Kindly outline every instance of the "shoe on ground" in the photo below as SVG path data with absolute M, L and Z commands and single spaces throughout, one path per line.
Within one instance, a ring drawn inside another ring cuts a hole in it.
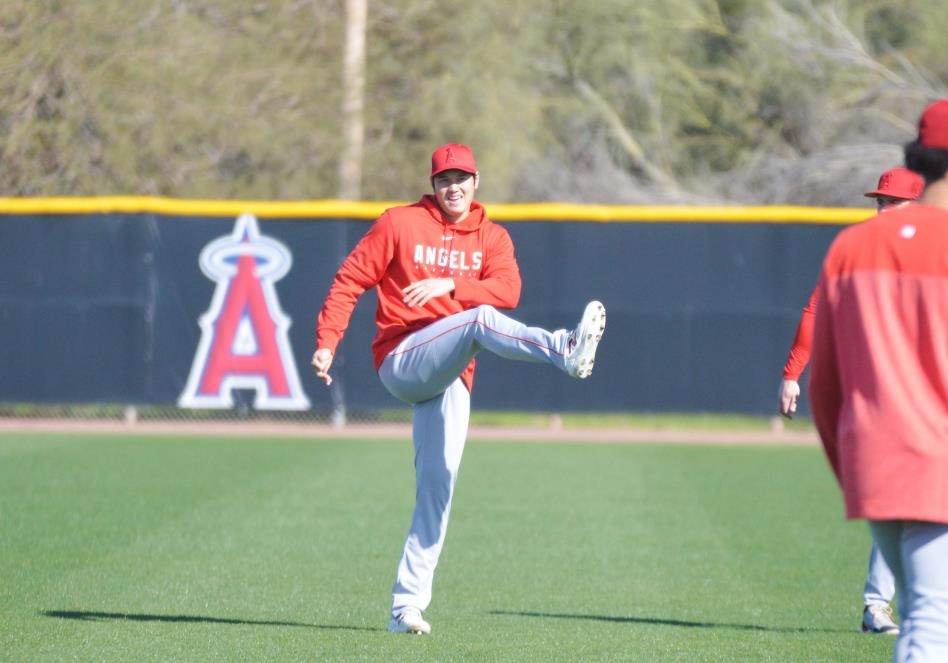
M 388 631 L 394 633 L 407 633 L 421 635 L 427 635 L 431 633 L 431 625 L 423 619 L 420 611 L 414 608 L 405 608 L 399 614 L 392 616 L 389 624 Z
M 567 353 L 565 359 L 567 373 L 575 378 L 584 379 L 590 376 L 594 366 L 596 350 L 603 334 L 606 322 L 606 312 L 602 303 L 594 300 L 588 303 L 580 321 L 575 330 L 570 333 L 567 344 Z
M 863 613 L 861 628 L 863 633 L 872 634 L 898 635 L 900 630 L 898 625 L 894 620 L 892 610 L 890 606 L 885 604 L 875 604 L 865 606 Z

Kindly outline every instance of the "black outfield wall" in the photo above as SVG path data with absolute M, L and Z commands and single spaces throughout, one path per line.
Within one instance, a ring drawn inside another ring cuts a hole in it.
M 526 220 L 510 218 L 501 221 L 514 238 L 523 279 L 523 297 L 514 315 L 526 323 L 553 328 L 574 326 L 587 299 L 598 298 L 608 307 L 608 324 L 592 379 L 576 382 L 546 366 L 505 361 L 481 354 L 473 399 L 476 409 L 621 412 L 725 412 L 763 414 L 774 412 L 782 365 L 801 310 L 814 286 L 823 253 L 843 225 L 866 211 L 849 210 L 821 221 L 737 217 L 731 222 L 721 210 L 710 220 L 680 219 L 611 219 L 598 208 L 597 220 Z M 209 311 L 220 285 L 201 267 L 201 253 L 213 242 L 233 235 L 238 214 L 157 213 L 152 211 L 32 212 L 0 213 L 0 402 L 174 404 L 182 400 L 202 338 L 201 318 Z M 336 391 L 331 394 L 310 372 L 315 316 L 338 265 L 371 223 L 369 218 L 308 218 L 297 213 L 280 218 L 279 214 L 259 215 L 259 235 L 288 249 L 293 263 L 271 286 L 289 325 L 285 335 L 305 401 L 290 409 L 330 410 L 332 397 L 342 399 L 351 411 L 398 407 L 374 375 L 369 344 L 373 335 L 374 293 L 362 298 L 335 362 Z M 240 385 L 234 400 L 254 403 L 255 393 Z M 219 264 L 237 265 L 239 251 L 224 252 Z

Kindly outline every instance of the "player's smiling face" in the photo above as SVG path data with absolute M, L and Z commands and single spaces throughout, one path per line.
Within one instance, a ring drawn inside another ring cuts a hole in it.
M 432 183 L 434 195 L 446 219 L 452 223 L 456 223 L 464 219 L 469 213 L 479 181 L 479 173 L 472 174 L 461 170 L 448 170 L 437 174 L 432 179 Z

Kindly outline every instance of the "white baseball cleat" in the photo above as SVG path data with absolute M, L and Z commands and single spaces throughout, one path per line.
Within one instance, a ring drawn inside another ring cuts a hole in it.
M 421 613 L 417 608 L 404 608 L 398 615 L 393 615 L 388 626 L 388 631 L 394 633 L 407 633 L 419 635 L 427 635 L 431 633 L 431 625 L 423 619 Z
M 863 617 L 861 627 L 862 633 L 894 635 L 898 635 L 900 631 L 898 624 L 894 620 L 892 610 L 890 606 L 885 604 L 874 604 L 870 605 L 866 605 L 863 612 Z
M 601 302 L 594 300 L 587 304 L 582 317 L 575 330 L 571 331 L 567 344 L 567 353 L 565 359 L 565 366 L 568 374 L 579 379 L 584 379 L 590 376 L 594 366 L 596 350 L 604 332 L 606 321 L 606 312 L 604 306 Z

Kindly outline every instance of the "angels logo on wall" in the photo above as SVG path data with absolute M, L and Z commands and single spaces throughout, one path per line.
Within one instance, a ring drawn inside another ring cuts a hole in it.
M 302 390 L 287 334 L 292 321 L 281 311 L 274 284 L 287 274 L 292 264 L 292 255 L 286 246 L 279 241 L 260 235 L 257 218 L 246 212 L 238 218 L 231 235 L 218 238 L 205 246 L 200 255 L 199 262 L 202 272 L 217 284 L 210 307 L 199 321 L 202 334 L 185 388 L 178 401 L 179 407 L 225 409 L 234 406 L 232 389 L 246 389 L 255 391 L 254 408 L 262 410 L 303 410 L 309 408 L 310 402 Z

